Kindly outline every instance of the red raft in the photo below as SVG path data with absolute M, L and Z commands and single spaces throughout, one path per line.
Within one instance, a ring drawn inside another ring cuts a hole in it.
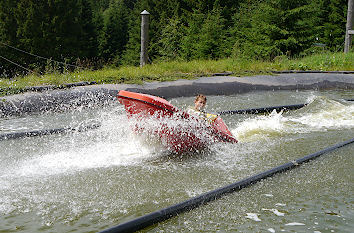
M 210 144 L 216 142 L 224 142 L 237 143 L 237 141 L 219 116 L 211 123 L 189 114 L 175 107 L 166 100 L 162 98 L 155 96 L 121 90 L 117 97 L 120 103 L 124 105 L 129 118 L 136 117 L 137 121 L 136 130 L 139 132 L 148 132 L 145 134 L 159 138 L 162 143 L 169 150 L 176 153 L 186 152 L 198 150 L 206 147 Z

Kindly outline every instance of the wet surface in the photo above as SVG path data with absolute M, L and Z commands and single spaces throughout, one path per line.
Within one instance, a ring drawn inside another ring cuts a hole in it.
M 133 133 L 123 107 L 117 103 L 103 108 L 81 109 L 65 113 L 50 113 L 21 117 L 0 118 L 0 133 L 70 126 L 96 122 L 102 125 L 99 129 L 82 132 L 0 141 L 0 231 L 29 232 L 76 232 L 99 231 L 204 193 L 323 149 L 334 144 L 353 138 L 354 126 L 354 104 L 343 99 L 354 99 L 354 93 L 349 90 L 332 90 L 328 91 L 300 91 L 256 92 L 227 96 L 208 96 L 207 111 L 214 112 L 227 110 L 301 103 L 310 103 L 306 107 L 294 111 L 261 115 L 226 115 L 222 118 L 241 143 L 235 144 L 218 143 L 199 153 L 184 155 L 173 155 L 157 143 L 147 144 Z M 353 227 L 353 145 L 335 151 L 296 169 L 263 181 L 255 185 L 167 221 L 144 230 L 148 232 L 198 232 L 213 231 L 264 232 L 350 232 Z M 193 103 L 193 97 L 171 98 L 171 103 L 182 109 Z

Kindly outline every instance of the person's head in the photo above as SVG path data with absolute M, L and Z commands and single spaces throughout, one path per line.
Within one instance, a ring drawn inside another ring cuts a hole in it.
M 196 96 L 195 103 L 195 109 L 200 110 L 198 111 L 203 110 L 204 106 L 205 107 L 207 99 L 206 96 L 205 96 L 201 94 L 200 94 Z

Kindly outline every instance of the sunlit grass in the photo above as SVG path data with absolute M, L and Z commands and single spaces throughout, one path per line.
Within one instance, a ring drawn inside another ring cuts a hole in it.
M 191 79 L 202 76 L 209 76 L 215 73 L 232 72 L 234 76 L 242 76 L 268 73 L 272 71 L 297 70 L 339 71 L 338 70 L 354 71 L 354 53 L 329 53 L 329 52 L 296 59 L 290 59 L 285 56 L 276 57 L 272 62 L 255 60 L 240 59 L 203 60 L 159 62 L 147 65 L 143 67 L 127 66 L 116 68 L 107 67 L 96 71 L 85 70 L 63 73 L 54 73 L 42 75 L 34 75 L 20 76 L 13 79 L 0 78 L 0 95 L 4 95 L 18 93 L 24 91 L 26 87 L 49 85 L 58 87 L 67 83 L 72 83 L 85 81 L 94 82 L 99 84 L 108 83 L 142 84 L 143 82 L 158 81 L 170 81 L 180 79 Z

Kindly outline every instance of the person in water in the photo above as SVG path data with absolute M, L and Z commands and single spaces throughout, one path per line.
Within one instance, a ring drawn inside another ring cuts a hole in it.
M 208 113 L 205 112 L 204 109 L 206 105 L 207 100 L 206 96 L 200 94 L 196 96 L 194 103 L 194 107 L 190 107 L 187 109 L 187 113 L 191 115 L 197 116 L 197 117 L 207 121 L 210 123 L 214 122 L 216 120 L 217 116 L 217 115 L 212 114 Z

